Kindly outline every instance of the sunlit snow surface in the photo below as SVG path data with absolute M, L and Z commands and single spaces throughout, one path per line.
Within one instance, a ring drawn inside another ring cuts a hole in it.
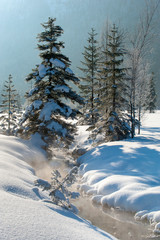
M 35 138 L 37 144 L 37 136 L 26 144 L 23 140 L 17 138 L 0 135 L 0 240 L 74 240 L 99 240 L 108 239 L 112 240 L 115 239 L 103 231 L 93 226 L 88 222 L 69 212 L 51 203 L 44 202 L 44 198 L 47 199 L 47 195 L 34 186 L 34 181 L 36 178 L 33 169 L 25 162 L 31 162 L 37 159 L 39 161 L 44 158 L 43 154 L 37 149 L 33 148 Z
M 141 220 L 146 219 L 151 223 L 155 223 L 155 232 L 160 230 L 160 111 L 155 114 L 144 114 L 141 135 L 137 136 L 133 139 L 122 141 L 106 143 L 94 148 L 78 159 L 78 162 L 81 164 L 80 169 L 80 173 L 83 177 L 80 189 L 86 193 L 91 194 L 94 202 L 102 204 L 102 206 L 109 206 L 119 208 L 127 211 L 131 211 L 135 213 L 135 218 Z

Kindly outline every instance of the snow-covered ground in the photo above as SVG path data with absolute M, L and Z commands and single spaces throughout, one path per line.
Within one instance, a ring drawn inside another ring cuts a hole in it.
M 105 206 L 110 206 L 127 211 L 131 211 L 135 213 L 135 218 L 139 220 L 146 219 L 155 226 L 155 232 L 160 232 L 160 133 L 160 111 L 155 114 L 146 114 L 143 120 L 142 134 L 133 139 L 122 141 L 103 144 L 92 149 L 78 159 L 81 164 L 80 169 L 82 176 L 82 182 L 79 189 L 92 196 L 92 201 Z M 33 147 L 37 142 L 37 136 L 34 136 L 31 142 L 24 141 L 15 137 L 11 137 L 0 135 L 0 234 L 0 240 L 20 240 L 35 239 L 33 240 L 56 239 L 60 240 L 69 239 L 71 240 L 88 239 L 98 240 L 103 239 L 116 239 L 107 233 L 95 227 L 85 220 L 51 203 L 44 200 L 49 198 L 46 193 L 34 186 L 34 181 L 37 177 L 35 176 L 34 171 L 27 163 L 40 161 L 44 162 L 45 158 L 43 151 Z M 84 131 L 86 127 L 80 127 L 77 137 L 77 145 L 89 148 L 90 141 L 86 141 L 88 133 Z
M 135 218 L 138 220 L 147 220 L 155 226 L 155 232 L 160 232 L 160 112 L 152 114 L 144 114 L 141 135 L 137 136 L 133 139 L 122 141 L 106 143 L 92 149 L 78 159 L 78 163 L 80 163 L 80 173 L 82 176 L 82 182 L 79 186 L 80 190 L 92 196 L 92 201 L 103 206 L 108 206 L 135 213 Z
M 115 238 L 103 231 L 95 227 L 85 220 L 51 203 L 45 201 L 44 199 L 48 199 L 47 195 L 34 186 L 34 181 L 36 177 L 32 168 L 26 163 L 36 160 L 42 161 L 44 158 L 43 154 L 33 147 L 31 143 L 26 144 L 26 142 L 15 137 L 11 137 L 0 135 L 0 240 L 74 240 L 101 240 L 105 239 L 114 240 Z

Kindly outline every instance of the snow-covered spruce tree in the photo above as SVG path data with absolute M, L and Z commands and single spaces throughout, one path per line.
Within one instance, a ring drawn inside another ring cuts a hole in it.
M 72 135 L 75 130 L 75 126 L 67 120 L 70 119 L 74 119 L 79 111 L 75 108 L 76 109 L 71 108 L 71 103 L 77 103 L 81 104 L 83 101 L 81 97 L 71 88 L 71 84 L 78 84 L 79 80 L 74 74 L 69 67 L 70 63 L 69 59 L 64 55 L 62 54 L 61 50 L 64 46 L 63 42 L 57 40 L 63 32 L 62 28 L 60 26 L 56 26 L 55 23 L 56 19 L 49 18 L 47 22 L 41 25 L 45 30 L 38 35 L 38 42 L 39 40 L 38 48 L 40 51 L 40 56 L 42 60 L 41 64 L 37 65 L 30 74 L 26 78 L 27 82 L 33 82 L 33 87 L 26 95 L 26 97 L 29 101 L 30 105 L 26 109 L 25 113 L 21 122 L 21 128 L 20 130 L 23 136 L 27 136 L 29 137 L 37 133 L 40 135 L 45 144 L 43 147 L 47 150 L 50 144 L 60 142 L 64 142 L 65 146 L 70 143 L 72 139 Z
M 127 108 L 128 100 L 128 84 L 126 78 L 126 68 L 123 67 L 123 63 L 125 51 L 122 46 L 124 34 L 119 32 L 117 27 L 113 23 L 113 27 L 110 30 L 107 36 L 108 40 L 106 42 L 106 47 L 103 51 L 104 59 L 101 64 L 100 71 L 100 76 L 99 78 L 101 82 L 100 93 L 100 108 L 102 115 L 103 113 L 102 119 L 97 125 L 98 132 L 105 133 L 105 138 L 107 141 L 111 141 L 123 139 L 129 137 L 130 129 L 128 123 L 128 118 L 124 113 Z
M 156 95 L 155 81 L 154 74 L 152 71 L 152 74 L 149 80 L 148 91 L 148 92 L 146 95 L 145 108 L 147 111 L 148 109 L 150 113 L 154 113 L 154 112 L 156 109 L 157 93 Z
M 75 165 L 63 179 L 61 176 L 61 175 L 58 170 L 54 170 L 52 173 L 51 183 L 42 179 L 38 179 L 35 181 L 35 185 L 42 188 L 44 192 L 45 191 L 48 191 L 52 202 L 55 204 L 60 206 L 77 214 L 78 210 L 72 203 L 71 205 L 70 199 L 75 199 L 79 197 L 79 193 L 70 191 L 69 188 L 76 180 L 76 176 L 78 171 L 78 169 Z
M 98 60 L 99 58 L 98 47 L 98 43 L 96 39 L 97 32 L 96 34 L 95 31 L 92 27 L 90 34 L 89 32 L 88 45 L 84 47 L 84 53 L 83 51 L 84 61 L 80 61 L 84 67 L 79 67 L 83 74 L 83 77 L 79 78 L 81 79 L 79 87 L 81 91 L 81 94 L 85 100 L 85 104 L 83 108 L 83 118 L 82 122 L 86 122 L 85 123 L 90 125 L 94 125 L 97 119 L 96 102 L 96 95 L 97 81 L 96 77 Z
M 4 133 L 10 135 L 11 133 L 12 135 L 14 130 L 17 125 L 17 119 L 16 115 L 17 105 L 17 93 L 15 89 L 14 88 L 13 79 L 12 81 L 12 76 L 10 73 L 8 80 L 9 81 L 5 81 L 4 86 L 3 93 L 1 94 L 2 98 L 2 102 L 0 106 L 1 107 L 0 122 L 0 126 L 3 132 Z

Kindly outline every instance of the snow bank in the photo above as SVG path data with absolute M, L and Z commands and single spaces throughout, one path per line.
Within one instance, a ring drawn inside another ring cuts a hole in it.
M 61 240 L 68 239 L 79 240 L 86 239 L 90 240 L 115 239 L 108 234 L 93 226 L 88 222 L 69 212 L 55 205 L 44 200 L 44 199 L 48 199 L 47 195 L 32 184 L 36 178 L 33 170 L 24 160 L 30 162 L 39 155 L 39 152 L 34 149 L 29 145 L 25 144 L 18 138 L 0 135 L 0 156 L 1 154 L 0 163 L 0 211 L 1 215 L 0 226 L 0 240 L 45 240 L 43 239 L 52 240 L 56 239 Z
M 145 115 L 142 135 L 138 136 L 133 139 L 122 141 L 106 143 L 94 148 L 78 159 L 78 163 L 80 164 L 80 173 L 83 177 L 82 182 L 79 186 L 81 190 L 90 195 L 93 194 L 92 201 L 102 205 L 103 206 L 108 206 L 121 209 L 127 211 L 131 211 L 137 213 L 135 217 L 141 220 L 146 219 L 150 222 L 156 224 L 155 229 L 156 232 L 160 231 L 160 177 L 160 113 L 158 112 L 155 114 L 149 114 Z

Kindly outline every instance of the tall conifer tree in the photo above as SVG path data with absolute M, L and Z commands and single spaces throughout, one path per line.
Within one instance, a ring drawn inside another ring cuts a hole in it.
M 126 69 L 123 67 L 123 63 L 125 51 L 122 46 L 123 34 L 119 33 L 118 28 L 114 25 L 110 30 L 108 35 L 108 39 L 106 42 L 106 47 L 103 52 L 103 54 L 105 57 L 101 66 L 100 74 L 99 78 L 101 82 L 100 94 L 101 102 L 101 112 L 103 112 L 102 122 L 98 123 L 99 127 L 101 131 L 106 133 L 107 140 L 117 140 L 122 139 L 128 137 L 129 133 L 129 129 L 126 123 L 124 118 L 123 113 L 127 108 L 127 90 L 128 88 L 125 76 Z
M 57 40 L 63 32 L 62 28 L 60 26 L 56 26 L 55 23 L 56 19 L 49 18 L 47 22 L 42 25 L 44 31 L 38 34 L 38 42 L 39 40 L 38 48 L 40 51 L 40 56 L 42 60 L 41 64 L 37 65 L 33 71 L 27 76 L 26 80 L 33 83 L 33 88 L 26 94 L 26 98 L 28 99 L 31 104 L 27 108 L 23 118 L 21 122 L 22 127 L 21 128 L 22 133 L 29 136 L 36 133 L 39 133 L 42 139 L 46 143 L 46 147 L 48 150 L 49 143 L 57 142 L 58 141 L 66 143 L 64 144 L 69 144 L 72 138 L 72 134 L 75 130 L 75 126 L 66 120 L 75 118 L 77 113 L 80 113 L 76 108 L 72 108 L 70 103 L 77 103 L 81 104 L 83 102 L 81 97 L 71 88 L 71 83 L 78 84 L 79 80 L 74 74 L 70 68 L 70 60 L 66 56 L 62 54 L 61 49 L 64 48 L 64 43 Z
M 2 103 L 0 106 L 2 110 L 1 113 L 1 118 L 0 116 L 1 123 L 1 127 L 3 131 L 10 135 L 12 132 L 15 126 L 17 125 L 16 120 L 17 99 L 17 97 L 18 95 L 14 87 L 13 81 L 12 79 L 12 75 L 10 74 L 7 82 L 6 80 L 4 86 L 3 94 L 1 94 L 2 98 L 3 98 Z
M 90 34 L 89 32 L 88 45 L 84 47 L 84 51 L 83 55 L 84 57 L 84 61 L 80 61 L 84 67 L 79 67 L 79 68 L 83 73 L 83 77 L 81 77 L 81 80 L 79 88 L 81 89 L 81 93 L 85 100 L 85 105 L 83 111 L 85 120 L 87 120 L 87 123 L 93 125 L 96 121 L 97 116 L 96 107 L 96 94 L 97 82 L 96 75 L 97 71 L 97 67 L 99 56 L 96 37 L 97 33 L 94 32 L 96 31 L 92 28 Z

